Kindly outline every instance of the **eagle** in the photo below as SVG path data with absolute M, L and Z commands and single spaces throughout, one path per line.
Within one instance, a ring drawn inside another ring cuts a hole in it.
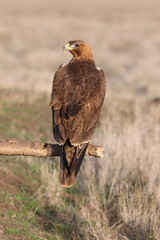
M 70 41 L 63 47 L 73 55 L 73 57 L 68 64 L 62 64 L 56 72 L 53 79 L 50 106 L 52 110 L 52 116 L 53 134 L 54 138 L 62 147 L 60 162 L 59 180 L 61 185 L 64 187 L 71 187 L 73 184 L 80 168 L 88 145 L 91 140 L 97 124 L 100 115 L 101 109 L 104 99 L 106 87 L 106 82 L 104 73 L 102 69 L 96 67 L 93 55 L 92 48 L 85 41 L 79 40 L 73 40 L 75 41 Z

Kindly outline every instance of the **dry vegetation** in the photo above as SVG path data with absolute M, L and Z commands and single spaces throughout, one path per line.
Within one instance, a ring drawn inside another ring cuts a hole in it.
M 160 94 L 159 77 L 160 59 L 159 61 L 160 45 L 159 41 L 160 33 L 159 23 L 160 19 L 159 14 L 160 4 L 158 0 L 151 1 L 147 0 L 138 1 L 124 0 L 118 3 L 114 3 L 108 0 L 102 0 L 98 1 L 94 0 L 90 1 L 81 0 L 78 4 L 72 0 L 64 4 L 62 0 L 46 0 L 44 4 L 43 0 L 27 1 L 16 0 L 13 2 L 0 0 L 0 59 L 1 63 L 0 70 L 0 86 L 7 88 L 18 88 L 40 90 L 50 92 L 52 75 L 62 61 L 67 62 L 71 57 L 69 53 L 63 53 L 62 46 L 71 39 L 84 39 L 90 43 L 94 50 L 97 64 L 103 68 L 107 74 L 108 84 L 108 89 L 112 94 L 129 95 L 137 95 L 154 96 Z
M 138 239 L 142 240 L 151 239 L 160 239 L 160 194 L 159 190 L 160 186 L 160 166 L 159 162 L 160 156 L 160 150 L 159 146 L 160 136 L 160 106 L 150 101 L 137 103 L 127 100 L 113 99 L 114 103 L 114 109 L 111 107 L 107 107 L 107 99 L 103 112 L 103 116 L 101 124 L 98 129 L 96 134 L 95 141 L 105 147 L 105 158 L 100 160 L 87 159 L 83 165 L 82 169 L 77 182 L 79 191 L 85 195 L 79 199 L 69 197 L 70 201 L 75 201 L 75 205 L 79 208 L 78 219 L 84 239 L 127 239 L 131 240 Z M 57 182 L 53 183 L 55 178 L 57 178 L 57 171 L 50 172 L 48 168 L 48 164 L 45 164 L 42 169 L 42 182 L 45 184 L 44 189 L 50 205 L 54 207 L 58 205 L 62 206 L 66 200 L 62 202 L 64 192 Z
M 1 158 L 0 167 L 0 182 L 2 182 L 0 189 L 0 239 L 17 239 L 46 239 L 53 240 L 57 239 L 114 240 L 160 240 L 160 234 L 160 77 L 160 44 L 159 13 L 160 5 L 159 1 L 132 1 L 123 0 L 118 3 L 103 0 L 97 1 L 87 1 L 83 0 L 78 3 L 72 0 L 68 2 L 46 0 L 28 1 L 16 0 L 12 2 L 0 0 L 0 132 L 0 137 L 12 137 L 25 140 L 32 140 L 52 142 L 50 111 L 48 107 L 50 91 L 53 73 L 63 61 L 67 62 L 71 56 L 61 51 L 62 46 L 71 39 L 83 39 L 89 42 L 94 49 L 97 64 L 103 67 L 107 76 L 107 93 L 100 123 L 93 139 L 93 143 L 101 145 L 105 148 L 105 159 L 94 159 L 86 158 L 75 185 L 70 189 L 62 189 L 58 182 L 58 159 L 43 161 L 32 158 Z

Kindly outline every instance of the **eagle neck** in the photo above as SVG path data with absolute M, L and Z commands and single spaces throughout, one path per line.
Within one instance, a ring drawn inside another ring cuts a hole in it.
M 95 64 L 94 59 L 80 58 L 71 58 L 73 59 L 69 62 L 68 67 L 69 72 L 74 73 L 76 74 L 81 72 L 93 70 L 91 69 L 95 68 Z

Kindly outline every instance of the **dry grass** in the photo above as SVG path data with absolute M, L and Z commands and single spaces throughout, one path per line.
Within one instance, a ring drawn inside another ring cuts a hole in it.
M 85 179 L 85 184 L 83 181 L 83 189 L 85 185 L 88 198 L 87 198 L 89 206 L 82 207 L 82 215 L 88 223 L 90 232 L 93 236 L 93 239 L 119 239 L 121 237 L 113 235 L 109 238 L 108 233 L 103 230 L 104 226 L 108 232 L 107 226 L 114 226 L 118 233 L 128 238 L 123 239 L 160 239 L 160 207 L 159 203 L 160 175 L 160 167 L 159 163 L 160 155 L 160 150 L 159 146 L 160 138 L 160 106 L 151 106 L 147 103 L 133 106 L 134 115 L 133 119 L 129 119 L 130 114 L 126 117 L 121 116 L 121 110 L 115 109 L 116 111 L 113 119 L 104 121 L 101 126 L 105 132 L 95 140 L 99 143 L 105 144 L 105 158 L 94 164 L 88 161 L 85 163 L 81 179 Z M 127 109 L 126 103 L 124 103 L 123 109 Z M 107 121 L 108 127 L 104 127 Z M 121 123 L 122 119 L 119 118 L 123 118 L 123 126 Z M 113 229 L 109 227 L 109 232 Z M 102 233 L 106 235 L 101 237 Z
M 122 99 L 121 100 L 112 98 L 113 103 L 112 107 L 107 107 L 109 103 L 107 99 L 103 110 L 102 119 L 93 142 L 104 146 L 105 150 L 105 155 L 104 159 L 88 159 L 83 163 L 74 192 L 76 190 L 85 196 L 77 198 L 76 194 L 68 198 L 69 206 L 67 211 L 71 210 L 72 217 L 76 214 L 79 224 L 79 228 L 84 239 L 90 239 L 105 240 L 115 239 L 144 240 L 148 239 L 157 240 L 160 238 L 160 206 L 159 202 L 160 198 L 160 164 L 159 166 L 160 152 L 159 144 L 160 140 L 160 105 L 150 101 L 138 101 Z M 44 183 L 43 190 L 47 198 L 49 203 L 53 208 L 58 206 L 63 209 L 67 208 L 66 202 L 65 191 L 57 183 L 58 174 L 54 166 L 53 171 L 45 164 L 42 169 L 42 182 Z M 75 214 L 74 208 L 77 209 Z
M 80 239 L 133 240 L 137 239 L 144 240 L 148 239 L 157 240 L 160 238 L 160 206 L 159 202 L 160 198 L 160 164 L 159 166 L 160 152 L 159 146 L 160 138 L 160 104 L 152 100 L 142 100 L 112 97 L 112 99 L 106 98 L 102 113 L 101 120 L 94 137 L 93 142 L 105 147 L 105 155 L 104 159 L 86 158 L 81 168 L 80 173 L 76 182 L 72 188 L 68 190 L 61 188 L 58 182 L 58 174 L 59 162 L 42 161 L 36 164 L 36 179 L 39 175 L 42 185 L 36 195 L 40 201 L 43 207 L 52 211 L 59 212 L 62 226 L 65 226 L 65 235 L 69 231 L 69 239 Z M 35 94 L 30 98 L 30 93 L 20 92 L 9 92 L 2 91 L 1 106 L 0 115 L 2 135 L 16 137 L 20 139 L 28 139 L 52 141 L 51 127 L 50 113 L 47 106 L 48 95 Z M 31 168 L 35 166 L 35 160 L 31 158 L 26 160 Z M 63 239 L 58 230 L 55 232 L 57 239 Z M 55 228 L 54 222 L 52 220 L 50 229 Z M 31 100 L 26 104 L 26 96 Z
M 145 96 L 151 97 L 160 95 L 159 72 L 160 63 L 159 58 L 160 49 L 159 40 L 160 36 L 159 23 L 159 12 L 160 4 L 158 0 L 148 1 L 144 0 L 138 1 L 123 0 L 119 3 L 108 0 L 104 0 L 87 2 L 83 0 L 77 4 L 75 1 L 71 0 L 66 4 L 61 1 L 56 0 L 38 1 L 24 1 L 16 0 L 13 2 L 0 0 L 0 57 L 1 61 L 0 72 L 0 87 L 7 88 L 13 88 L 33 89 L 37 91 L 45 91 L 50 92 L 53 73 L 57 69 L 59 65 L 69 60 L 71 56 L 69 53 L 63 53 L 61 50 L 65 43 L 72 39 L 83 39 L 90 43 L 94 50 L 97 65 L 100 65 L 105 70 L 108 81 L 108 90 L 113 94 L 124 96 L 128 95 Z

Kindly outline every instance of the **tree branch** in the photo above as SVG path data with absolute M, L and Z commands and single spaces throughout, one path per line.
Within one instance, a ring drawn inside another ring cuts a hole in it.
M 19 141 L 11 138 L 5 139 L 1 139 L 0 137 L 0 155 L 4 155 L 13 156 L 20 155 L 38 157 L 43 157 L 60 156 L 61 154 L 61 146 L 57 144 L 44 143 L 33 141 Z M 89 144 L 85 155 L 88 156 L 103 157 L 103 153 L 104 149 L 102 147 Z

